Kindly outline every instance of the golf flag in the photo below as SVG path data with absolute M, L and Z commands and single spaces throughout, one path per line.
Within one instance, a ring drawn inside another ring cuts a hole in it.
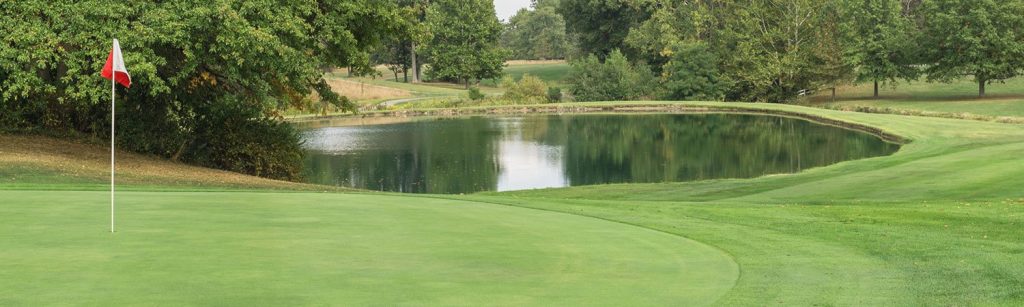
M 105 65 L 101 73 L 102 77 L 112 80 L 120 84 L 126 88 L 130 88 L 131 82 L 131 78 L 125 66 L 119 44 L 119 40 L 115 39 L 113 41 L 113 46 L 109 54 Z
M 126 88 L 130 88 L 131 82 L 131 78 L 124 63 L 118 40 L 113 38 L 113 44 L 107 60 L 101 72 L 101 77 L 111 80 L 111 212 L 111 227 L 110 229 L 111 233 L 115 232 L 115 130 L 115 102 L 116 84 L 120 84 Z

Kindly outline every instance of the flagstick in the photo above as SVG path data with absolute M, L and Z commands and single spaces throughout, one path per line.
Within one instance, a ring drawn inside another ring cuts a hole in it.
M 112 84 L 111 101 L 111 233 L 115 233 L 115 109 L 116 72 L 113 72 L 111 79 Z

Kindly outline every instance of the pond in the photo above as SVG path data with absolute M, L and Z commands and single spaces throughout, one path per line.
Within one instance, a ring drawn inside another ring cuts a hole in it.
M 448 194 L 560 187 L 615 183 L 677 182 L 724 178 L 751 178 L 770 174 L 791 173 L 844 161 L 893 154 L 900 146 L 866 133 L 785 117 L 727 114 L 633 114 L 629 115 L 547 115 L 511 117 L 432 118 L 382 124 L 304 128 L 303 136 L 307 153 L 305 175 L 308 182 L 381 191 Z

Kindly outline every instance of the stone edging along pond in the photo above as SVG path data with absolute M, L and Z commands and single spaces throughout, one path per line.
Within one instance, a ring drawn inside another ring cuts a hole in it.
M 357 114 L 338 115 L 334 116 L 290 119 L 288 121 L 297 124 L 322 122 L 326 123 L 333 120 L 350 119 L 382 119 L 381 123 L 392 122 L 400 122 L 410 118 L 423 117 L 449 117 L 479 115 L 517 115 L 540 114 L 577 114 L 626 113 L 677 114 L 690 114 L 715 113 L 765 115 L 795 118 L 862 132 L 874 135 L 885 141 L 898 144 L 910 143 L 908 139 L 872 126 L 816 115 L 804 112 L 749 106 L 744 106 L 739 102 L 737 106 L 725 105 L 674 103 L 589 103 L 583 104 L 510 105 L 500 106 L 398 110 L 390 111 L 376 111 Z M 386 119 L 396 119 L 391 121 Z

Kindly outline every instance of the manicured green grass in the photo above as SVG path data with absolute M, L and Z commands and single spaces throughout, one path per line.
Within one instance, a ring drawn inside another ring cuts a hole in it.
M 964 113 L 988 116 L 1001 116 L 1024 117 L 1024 78 L 1014 78 L 1002 83 L 987 85 L 987 97 L 978 97 L 977 84 L 971 80 L 966 79 L 951 83 L 929 83 L 922 81 L 899 84 L 895 87 L 881 87 L 879 100 L 871 97 L 873 89 L 869 83 L 853 87 L 841 89 L 837 96 L 837 102 L 831 102 L 827 95 L 816 97 L 816 100 L 821 101 L 826 105 L 835 106 L 864 106 L 880 108 L 951 113 Z
M 465 305 L 642 305 L 709 304 L 729 290 L 740 272 L 734 262 L 722 251 L 684 238 L 644 228 L 567 214 L 473 202 L 385 195 L 282 193 L 126 192 L 119 194 L 119 233 L 107 233 L 109 195 L 104 192 L 68 192 L 0 191 L 0 264 L 0 306 L 79 305 L 131 306 L 146 305 Z
M 511 205 L 560 211 L 619 221 L 670 232 L 722 248 L 736 258 L 742 273 L 737 286 L 718 303 L 725 306 L 776 304 L 817 305 L 1020 305 L 1024 299 L 1024 247 L 1024 126 L 973 121 L 874 114 L 862 114 L 776 105 L 747 105 L 754 108 L 795 111 L 870 125 L 913 139 L 893 156 L 846 162 L 790 175 L 771 176 L 748 180 L 721 180 L 689 183 L 613 185 L 489 194 L 471 198 L 499 200 Z
M 526 64 L 506 66 L 504 70 L 505 74 L 519 80 L 525 73 L 537 77 L 553 86 L 565 86 L 565 80 L 568 74 L 570 68 L 569 63 L 561 63 Z M 488 81 L 495 82 L 493 79 Z
M 0 253 L 0 263 L 12 264 L 0 271 L 0 305 L 70 301 L 86 304 L 322 304 L 349 304 L 668 305 L 961 305 L 1024 305 L 1024 195 L 1024 126 L 980 121 L 848 112 L 788 105 L 690 102 L 671 105 L 711 109 L 726 107 L 753 111 L 792 112 L 874 127 L 910 140 L 895 155 L 840 163 L 795 174 L 748 179 L 659 184 L 625 184 L 455 196 L 367 194 L 133 192 L 122 196 L 122 232 L 112 236 L 104 233 L 106 194 L 99 192 L 0 191 Z M 667 104 L 659 102 L 617 103 L 641 108 Z M 572 103 L 563 107 L 606 106 L 610 103 Z

